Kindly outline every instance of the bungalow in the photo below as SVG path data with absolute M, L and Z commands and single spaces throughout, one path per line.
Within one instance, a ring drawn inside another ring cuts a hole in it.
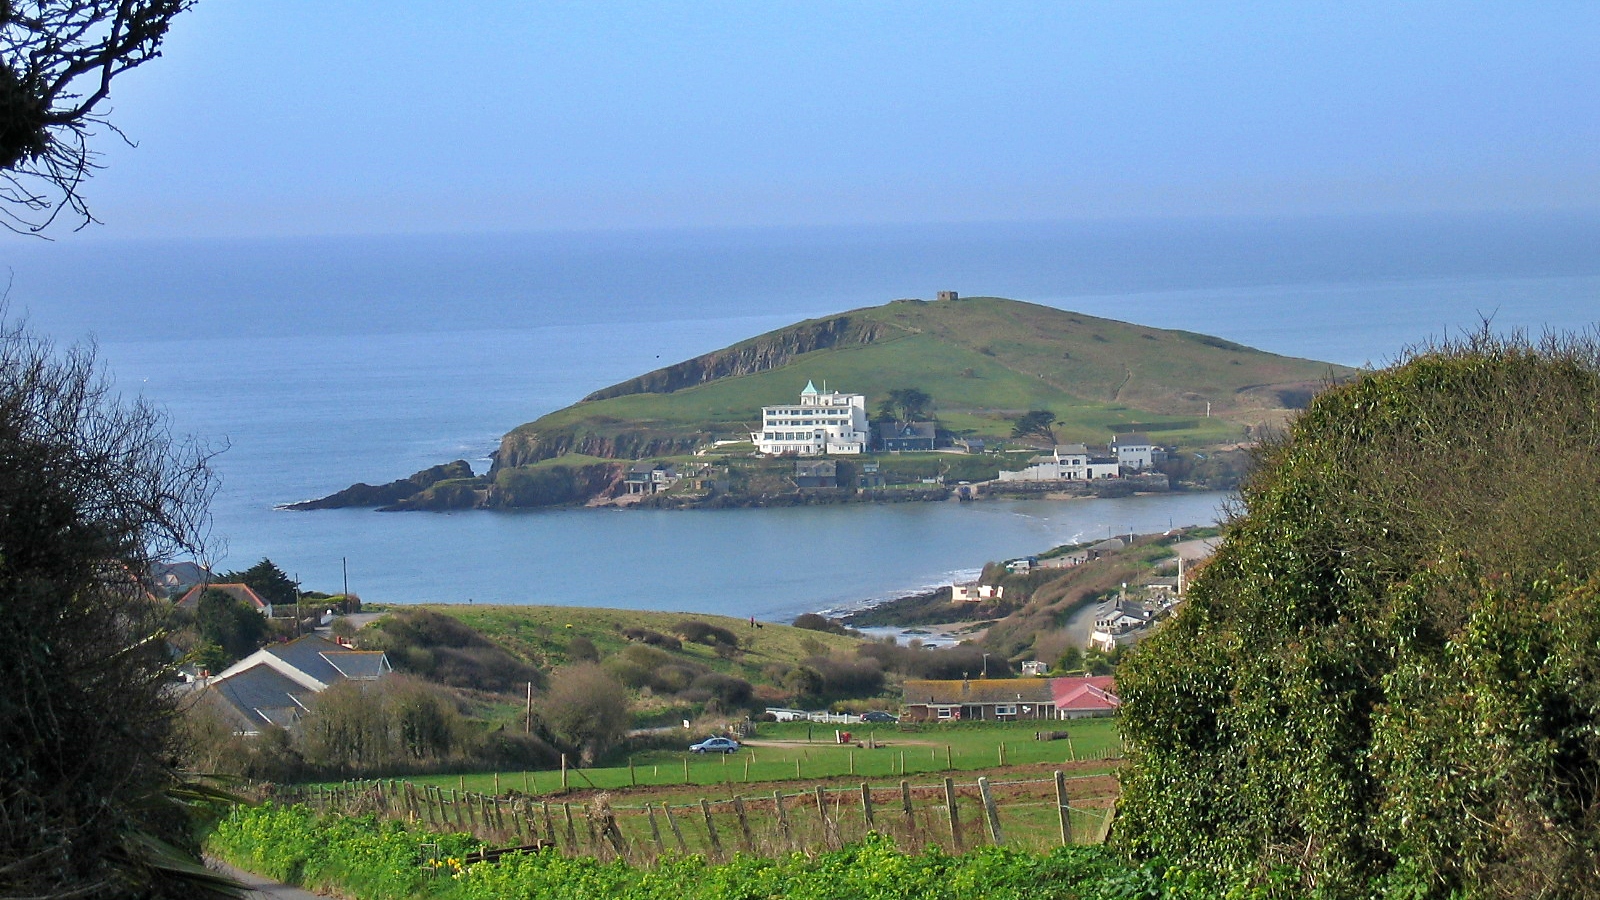
M 1142 602 L 1119 600 L 1104 605 L 1097 611 L 1094 628 L 1088 644 L 1093 648 L 1110 653 L 1120 644 L 1136 642 L 1140 632 L 1155 621 L 1157 613 Z
M 882 474 L 879 462 L 872 460 L 862 461 L 859 467 L 858 486 L 862 489 L 878 489 L 886 486 L 886 477 Z
M 901 719 L 907 722 L 921 721 L 926 722 L 969 720 L 991 720 L 1008 721 L 1055 718 L 1055 704 L 1049 681 L 1036 678 L 1005 678 L 1007 679 L 908 680 L 904 683 Z
M 220 674 L 203 682 L 202 701 L 215 704 L 232 724 L 237 735 L 257 735 L 266 724 L 290 728 L 311 705 L 316 694 L 342 681 L 376 681 L 393 670 L 382 651 L 359 651 L 316 635 L 307 635 L 285 643 L 269 645 L 244 658 Z
M 999 585 L 990 585 L 973 582 L 952 585 L 952 601 L 957 603 L 968 602 L 981 602 L 987 600 L 998 600 L 1003 598 L 1004 587 Z
M 1120 706 L 1120 699 L 1117 695 L 1114 676 L 1094 676 L 1060 677 L 1049 680 L 1052 690 L 1052 700 L 1059 718 L 1066 719 L 1113 715 Z
M 653 494 L 665 490 L 678 482 L 681 478 L 674 465 L 667 463 L 636 463 L 630 467 L 624 479 L 627 494 Z
M 795 461 L 795 485 L 800 488 L 834 488 L 838 487 L 837 472 L 837 462 L 830 460 L 820 460 L 816 461 Z
M 1028 556 L 1005 561 L 1004 566 L 1009 574 L 1027 574 L 1035 567 L 1039 565 L 1039 559 L 1035 556 Z
M 1026 469 L 1014 471 L 999 471 L 997 480 L 1004 482 L 1011 481 L 1067 481 L 1090 480 L 1119 477 L 1121 468 L 1116 459 L 1093 455 L 1085 445 L 1079 444 L 1054 446 L 1051 455 L 1034 457 Z
M 200 599 L 208 591 L 217 591 L 227 595 L 269 618 L 273 616 L 273 605 L 265 600 L 250 587 L 244 583 L 202 584 L 193 585 L 177 602 L 176 607 L 191 612 L 198 610 Z M 292 614 L 292 610 L 284 614 Z
M 150 580 L 156 591 L 166 596 L 180 595 L 196 585 L 209 580 L 213 575 L 207 568 L 191 561 L 183 561 L 175 563 L 153 563 L 150 570 Z

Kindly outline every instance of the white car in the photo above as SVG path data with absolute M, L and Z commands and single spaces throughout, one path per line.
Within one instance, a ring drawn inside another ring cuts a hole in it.
M 731 753 L 740 749 L 740 744 L 735 740 L 724 737 L 712 737 L 688 747 L 690 751 L 697 753 L 717 752 L 724 753 Z

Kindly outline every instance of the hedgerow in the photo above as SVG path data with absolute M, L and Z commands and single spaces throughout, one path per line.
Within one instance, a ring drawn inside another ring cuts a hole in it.
M 278 880 L 367 900 L 396 900 L 413 897 L 434 900 L 557 900 L 561 898 L 603 898 L 621 900 L 896 900 L 1198 900 L 1252 895 L 1227 893 L 1210 876 L 1152 863 L 1131 867 L 1099 847 L 1070 846 L 1045 854 L 990 846 L 955 856 L 935 847 L 914 855 L 897 849 L 889 839 L 877 834 L 836 851 L 812 855 L 796 853 L 773 859 L 740 854 L 721 864 L 696 856 L 667 856 L 650 865 L 562 856 L 552 851 L 512 854 L 493 862 L 471 863 L 469 855 L 481 845 L 467 835 L 437 835 L 366 817 L 318 816 L 303 807 L 267 805 L 240 809 L 219 825 L 207 844 L 211 853 L 241 867 Z

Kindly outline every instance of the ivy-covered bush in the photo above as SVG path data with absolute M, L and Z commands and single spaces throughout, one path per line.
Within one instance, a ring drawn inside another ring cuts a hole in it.
M 1180 614 L 1126 659 L 1118 676 L 1129 756 L 1116 838 L 1126 850 L 1244 879 L 1298 872 L 1298 891 L 1319 896 L 1595 896 L 1600 887 L 1600 599 L 1600 353 L 1590 341 L 1479 338 L 1435 349 L 1320 395 L 1281 439 L 1264 446 L 1216 557 L 1195 578 Z

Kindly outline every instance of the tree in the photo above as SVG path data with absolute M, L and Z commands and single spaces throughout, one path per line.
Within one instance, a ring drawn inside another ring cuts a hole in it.
M 177 781 L 172 761 L 174 704 L 160 632 L 168 610 L 150 599 L 140 583 L 152 561 L 198 551 L 212 485 L 205 449 L 173 440 L 160 413 L 141 403 L 118 402 L 88 349 L 59 352 L 15 323 L 0 326 L 0 630 L 13 644 L 0 658 L 0 741 L 6 749 L 0 792 L 0 896 L 73 897 L 194 895 L 195 886 L 176 887 L 169 879 L 180 864 L 153 851 L 161 844 L 189 846 L 182 819 L 164 798 Z
M 1320 394 L 1280 439 L 1264 445 L 1215 557 L 1195 578 L 1180 613 L 1131 652 L 1117 673 L 1129 750 L 1116 834 L 1128 851 L 1250 880 L 1285 869 L 1319 896 L 1595 896 L 1600 887 L 1600 608 L 1600 348 L 1593 341 L 1550 338 L 1539 344 L 1481 334 L 1465 343 L 1418 351 L 1400 365 Z
M 219 583 L 244 583 L 270 604 L 281 607 L 287 607 L 295 604 L 299 596 L 297 584 L 269 559 L 264 557 L 256 564 L 241 572 L 228 572 L 220 576 Z
M 1020 438 L 1037 437 L 1046 439 L 1052 444 L 1056 443 L 1056 436 L 1052 426 L 1056 419 L 1055 414 L 1047 410 L 1032 410 L 1018 417 L 1014 422 L 1012 433 L 1012 438 Z
M 879 413 L 881 418 L 892 419 L 905 423 L 926 419 L 932 404 L 932 397 L 918 388 L 897 388 L 889 391 L 887 399 L 880 404 Z
M 540 719 L 557 743 L 577 754 L 582 765 L 591 765 L 626 735 L 630 722 L 628 698 L 623 686 L 596 663 L 582 662 L 557 669 L 551 676 L 549 686 L 539 705 Z
M 193 0 L 9 0 L 0 4 L 0 221 L 15 231 L 43 231 L 65 208 L 82 220 L 78 228 L 94 220 L 78 189 L 96 166 L 89 142 L 102 129 L 121 134 L 101 113 L 115 77 L 156 57 L 173 18 L 193 4 Z
M 268 624 L 260 613 L 226 592 L 208 588 L 200 597 L 195 614 L 195 625 L 203 645 L 208 644 L 220 647 L 227 662 L 232 662 L 250 654 L 261 646 L 268 631 Z

